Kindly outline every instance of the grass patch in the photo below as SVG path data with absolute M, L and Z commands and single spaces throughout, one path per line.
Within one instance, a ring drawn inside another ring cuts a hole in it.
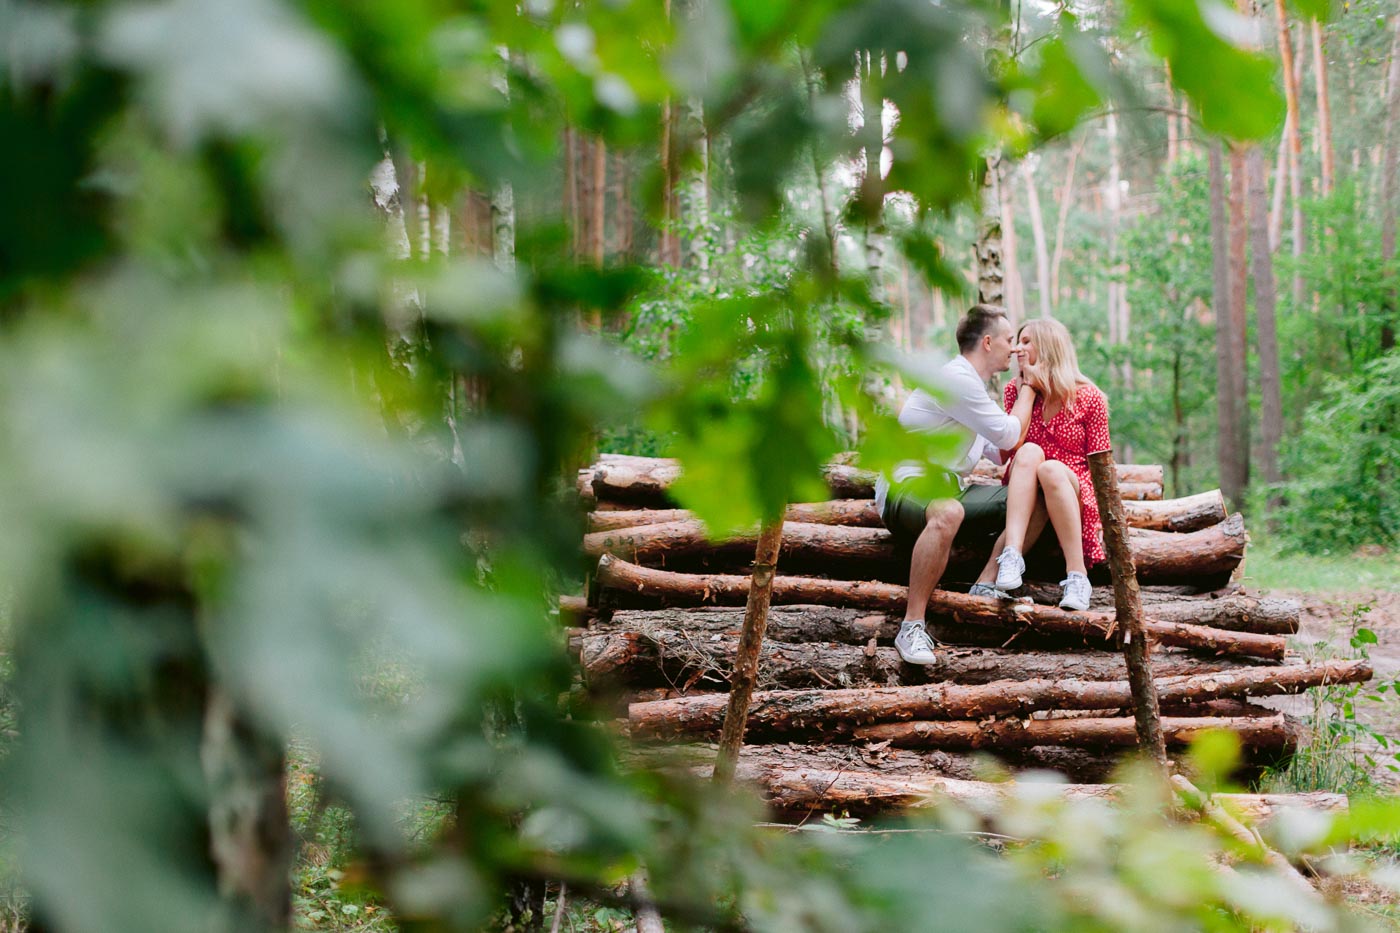
M 1284 553 L 1267 545 L 1251 544 L 1246 559 L 1244 581 L 1247 586 L 1266 590 L 1281 589 L 1306 592 L 1329 593 L 1361 589 L 1400 592 L 1400 557 L 1393 553 L 1361 553 L 1349 555 L 1312 555 L 1297 553 Z

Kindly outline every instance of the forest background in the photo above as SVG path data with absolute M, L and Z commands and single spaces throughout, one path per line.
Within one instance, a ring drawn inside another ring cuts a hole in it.
M 1070 325 L 1086 370 L 1110 393 L 1119 459 L 1167 463 L 1172 494 L 1221 485 L 1257 527 L 1296 551 L 1391 554 L 1400 524 L 1394 178 L 1400 142 L 1400 17 L 1381 4 L 1231 7 L 1180 0 L 1058 6 L 962 2 L 374 3 L 276 0 L 50 3 L 0 2 L 0 170 L 8 219 L 0 229 L 0 502 L 4 619 L 2 864 L 17 923 L 72 930 L 256 929 L 331 922 L 290 872 L 335 815 L 338 910 L 438 928 L 476 928 L 501 915 L 538 924 L 546 884 L 630 908 L 640 896 L 615 886 L 645 864 L 654 901 L 672 921 L 728 929 L 915 929 L 937 920 L 978 929 L 1133 927 L 1163 916 L 1229 929 L 1318 919 L 1265 874 L 1228 884 L 1208 868 L 1219 840 L 1163 823 L 1156 784 L 1121 815 L 1013 814 L 1031 846 L 996 858 L 955 834 L 778 836 L 756 825 L 751 801 L 621 759 L 576 693 L 552 604 L 583 581 L 573 471 L 601 448 L 680 455 L 687 471 L 675 494 L 717 529 L 774 519 L 785 503 L 821 498 L 820 465 L 851 448 L 873 469 L 922 452 L 892 419 L 899 392 L 922 382 L 962 308 L 980 294 L 1023 318 L 1050 313 Z M 1359 806 L 1307 844 L 1395 832 L 1394 811 Z

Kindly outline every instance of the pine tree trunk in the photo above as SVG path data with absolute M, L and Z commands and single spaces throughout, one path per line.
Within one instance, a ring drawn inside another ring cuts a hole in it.
M 1224 174 L 1222 144 L 1214 140 L 1209 150 L 1210 190 L 1211 206 L 1210 217 L 1213 257 L 1213 298 L 1216 333 L 1217 368 L 1217 439 L 1218 465 L 1221 487 L 1228 501 L 1237 509 L 1245 491 L 1240 478 L 1243 453 L 1240 449 L 1237 425 L 1240 419 L 1239 408 L 1243 401 L 1234 390 L 1234 374 L 1232 370 L 1232 328 L 1229 244 L 1229 231 L 1227 223 L 1226 182 Z
M 1273 484 L 1281 480 L 1278 457 L 1282 431 L 1282 411 L 1279 355 L 1276 322 L 1276 288 L 1268 237 L 1265 206 L 1267 196 L 1262 153 L 1256 144 L 1251 146 L 1246 157 L 1250 206 L 1250 225 L 1252 233 L 1251 266 L 1255 295 L 1256 332 L 1258 343 L 1260 406 L 1261 469 L 1266 483 Z
M 1294 309 L 1301 307 L 1303 299 L 1303 281 L 1300 267 L 1305 235 L 1303 223 L 1301 172 L 1302 157 L 1298 70 L 1285 4 L 1275 3 L 1279 45 L 1288 115 L 1286 120 L 1284 133 L 1288 148 L 1288 165 L 1287 169 L 1291 207 L 1292 253 L 1295 265 L 1291 289 Z
M 1011 324 L 1017 328 L 1025 319 L 1024 283 L 1020 270 L 1014 208 L 1014 186 L 1007 177 L 1003 177 L 999 186 L 1001 193 L 1005 304 Z
M 577 173 L 577 133 L 567 124 L 564 129 L 564 184 L 565 218 L 569 231 L 572 258 L 577 261 L 579 254 L 580 217 L 579 206 L 579 195 Z
M 1032 227 L 1036 260 L 1036 285 L 1039 299 L 1040 315 L 1043 319 L 1052 317 L 1052 302 L 1049 277 L 1049 259 L 1045 226 L 1038 192 L 1031 163 L 1026 161 L 1023 168 L 1023 177 L 1027 192 L 1027 200 L 1029 215 Z
M 1389 262 L 1395 257 L 1397 236 L 1396 175 L 1400 168 L 1400 14 L 1395 19 L 1395 35 L 1389 68 L 1385 144 L 1381 182 L 1381 249 L 1383 261 Z M 1381 334 L 1381 351 L 1387 352 L 1395 347 L 1395 338 L 1397 307 L 1400 303 L 1393 290 L 1388 294 Z
M 1179 117 L 1175 102 L 1175 96 L 1172 83 L 1170 63 L 1164 63 L 1164 84 L 1167 113 L 1167 161 L 1168 167 L 1177 161 L 1179 153 L 1179 140 L 1180 136 Z
M 1249 435 L 1248 428 L 1249 400 L 1247 384 L 1247 297 L 1248 291 L 1246 173 L 1244 149 L 1232 144 L 1230 154 L 1228 248 L 1228 318 L 1226 354 L 1224 362 L 1226 382 L 1219 390 L 1235 397 L 1234 420 L 1229 426 L 1231 437 L 1230 480 L 1222 476 L 1222 486 L 1235 509 L 1241 508 L 1249 481 Z
M 606 260 L 606 203 L 607 181 L 607 153 L 605 141 L 600 136 L 594 141 L 593 152 L 592 216 L 592 258 L 594 265 L 601 267 Z

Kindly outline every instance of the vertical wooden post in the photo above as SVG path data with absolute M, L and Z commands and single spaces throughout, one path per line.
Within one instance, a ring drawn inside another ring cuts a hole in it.
M 782 537 L 783 523 L 781 516 L 762 525 L 756 547 L 754 567 L 746 607 L 746 611 L 730 683 L 730 696 L 722 727 L 713 779 L 717 783 L 727 783 L 732 780 L 743 738 L 751 698 L 756 684 L 761 647 L 767 626 L 772 587 Z
M 1140 746 L 1160 767 L 1167 767 L 1167 761 L 1158 701 L 1149 658 L 1149 647 L 1143 623 L 1140 592 L 1128 540 L 1125 510 L 1118 489 L 1118 482 L 1112 452 L 1104 451 L 1089 455 L 1088 460 L 1103 528 L 1104 542 L 1113 581 L 1117 623 L 1119 627 L 1134 705 L 1134 713 Z

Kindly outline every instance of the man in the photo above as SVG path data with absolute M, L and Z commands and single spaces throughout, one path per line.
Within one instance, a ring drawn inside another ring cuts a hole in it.
M 926 665 L 936 663 L 935 642 L 926 632 L 924 618 L 932 590 L 944 572 L 955 537 L 989 547 L 1005 527 L 1007 497 L 1005 486 L 970 485 L 967 478 L 983 455 L 999 463 L 1002 450 L 1015 450 L 1026 436 L 1036 392 L 1030 384 L 1036 380 L 1035 366 L 1024 366 L 1021 378 L 1029 381 L 1018 394 L 1013 410 L 1008 414 L 987 395 L 986 384 L 994 374 L 1009 370 L 1013 352 L 1014 331 L 1003 309 L 976 304 L 959 323 L 956 332 L 959 354 L 940 369 L 943 397 L 937 398 L 922 390 L 914 391 L 902 408 L 898 420 L 906 428 L 919 433 L 950 432 L 957 440 L 947 463 L 930 465 L 942 477 L 944 489 L 954 490 L 954 498 L 934 498 L 916 487 L 927 489 L 940 478 L 935 474 L 918 483 L 926 475 L 925 464 L 905 461 L 894 470 L 892 484 L 881 475 L 876 485 L 876 502 L 885 526 L 899 539 L 913 542 L 907 605 L 904 622 L 894 644 L 906 663 Z M 1038 504 L 1027 534 L 1027 548 L 1045 524 L 1044 507 Z M 979 582 L 970 591 L 974 596 L 1005 597 L 991 583 Z

